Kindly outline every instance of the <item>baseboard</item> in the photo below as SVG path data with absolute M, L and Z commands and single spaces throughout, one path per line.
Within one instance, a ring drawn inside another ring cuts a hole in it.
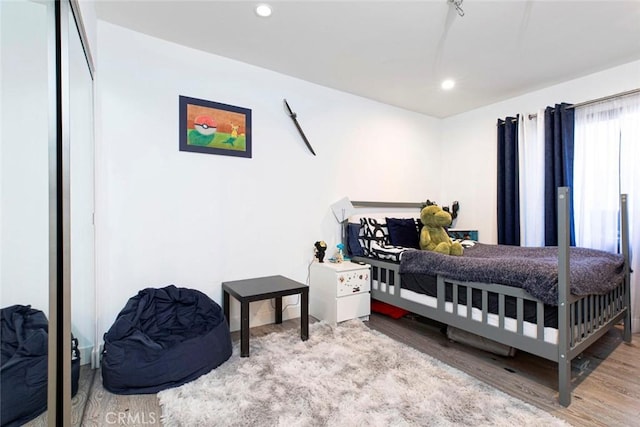
M 103 351 L 104 345 L 104 343 L 100 343 L 100 345 L 94 348 L 91 354 L 91 358 L 90 360 L 92 369 L 96 369 L 100 368 L 101 360 L 101 356 Z
M 80 357 L 81 358 L 80 362 L 81 366 L 83 365 L 90 364 L 92 360 L 93 346 L 88 346 L 84 347 L 79 347 Z

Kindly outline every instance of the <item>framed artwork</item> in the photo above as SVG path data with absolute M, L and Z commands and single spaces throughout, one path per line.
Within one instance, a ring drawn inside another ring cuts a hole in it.
M 185 151 L 212 154 L 251 158 L 252 154 L 251 133 L 251 110 L 245 108 L 184 96 L 179 96 L 179 151 Z

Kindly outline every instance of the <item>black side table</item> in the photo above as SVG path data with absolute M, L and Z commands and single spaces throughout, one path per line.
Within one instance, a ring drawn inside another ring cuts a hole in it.
M 229 324 L 230 294 L 241 303 L 241 357 L 249 357 L 249 302 L 275 298 L 275 324 L 282 323 L 282 296 L 301 294 L 301 339 L 305 342 L 308 338 L 308 328 L 309 324 L 308 311 L 308 298 L 309 286 L 279 275 L 250 279 L 226 282 L 222 282 L 224 314 Z

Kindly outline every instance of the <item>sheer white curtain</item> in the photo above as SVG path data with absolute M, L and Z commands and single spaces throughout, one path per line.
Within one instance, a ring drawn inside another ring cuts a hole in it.
M 536 117 L 529 118 L 527 114 L 520 114 L 518 128 L 519 172 L 520 214 L 520 236 L 521 246 L 544 246 L 544 210 L 539 208 L 544 205 L 544 179 L 540 179 L 544 176 L 544 110 L 539 110 Z
M 632 322 L 632 331 L 640 332 L 640 172 L 638 163 L 640 159 L 640 95 L 631 98 L 622 105 L 621 130 L 621 192 L 629 195 L 629 204 L 630 240 L 632 248 L 632 260 L 631 267 L 634 272 L 631 276 Z
M 574 212 L 577 246 L 613 251 L 617 250 L 619 193 L 629 194 L 629 206 L 630 238 L 632 257 L 631 293 L 632 303 L 632 330 L 638 332 L 640 327 L 640 260 L 633 254 L 640 254 L 640 170 L 637 163 L 640 158 L 640 94 L 576 108 L 575 119 L 574 191 Z

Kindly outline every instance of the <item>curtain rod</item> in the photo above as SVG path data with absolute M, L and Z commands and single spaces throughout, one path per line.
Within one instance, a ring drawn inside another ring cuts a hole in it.
M 616 98 L 632 95 L 640 92 L 640 88 L 636 88 L 631 90 L 611 95 L 575 104 L 567 107 L 569 109 L 573 109 L 587 105 L 600 102 L 605 101 Z
M 610 95 L 595 99 L 586 101 L 568 106 L 567 109 L 575 109 L 575 108 L 600 102 L 631 95 L 638 93 L 640 93 L 640 88 L 636 88 L 628 91 L 622 92 L 616 94 Z M 537 117 L 536 113 L 528 114 L 529 121 L 530 120 Z

